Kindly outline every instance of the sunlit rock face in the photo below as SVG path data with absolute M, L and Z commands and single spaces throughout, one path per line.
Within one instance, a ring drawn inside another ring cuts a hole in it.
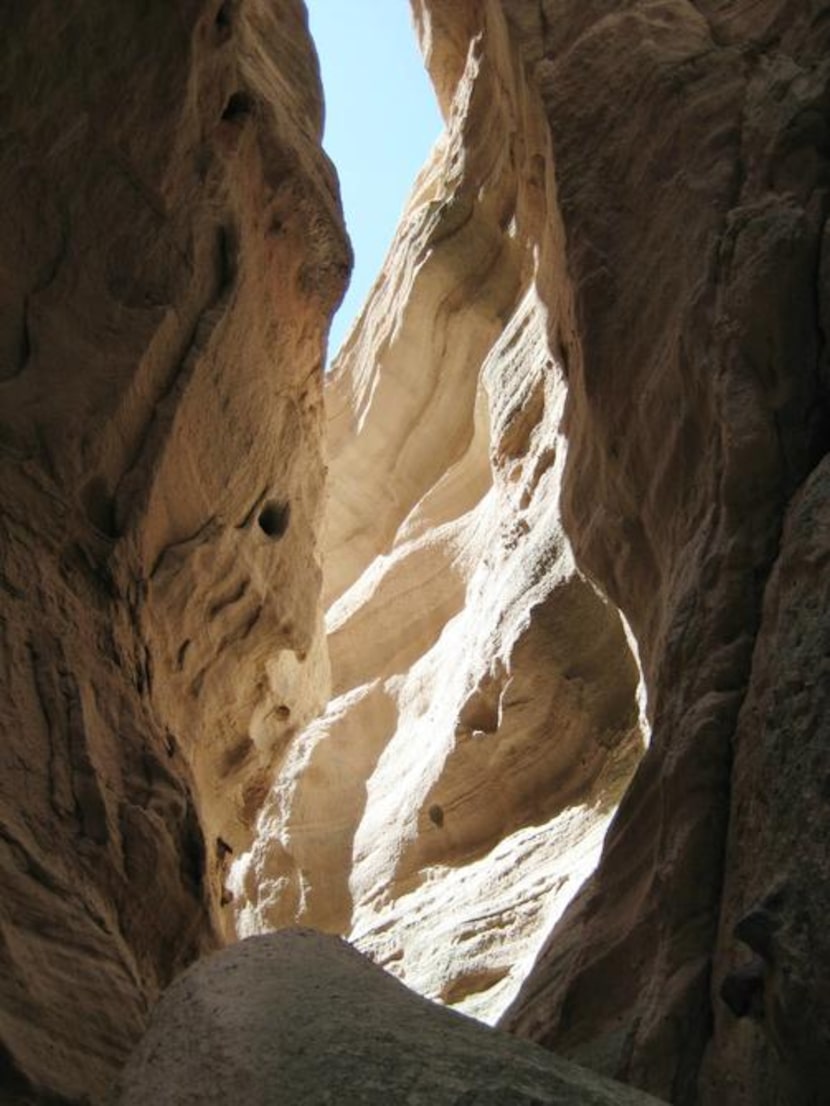
M 139 1034 L 154 997 L 181 967 L 233 928 L 222 877 L 233 852 L 244 848 L 281 742 L 326 702 L 328 670 L 321 650 L 317 532 L 321 510 L 321 365 L 323 333 L 349 264 L 332 170 L 319 150 L 322 100 L 302 5 L 291 0 L 162 3 L 81 1 L 7 5 L 0 49 L 0 473 L 0 681 L 0 1085 L 3 1102 L 97 1101 Z
M 345 933 L 417 988 L 483 1014 L 503 1004 L 545 927 L 552 932 L 503 1024 L 676 1103 L 815 1104 L 826 1098 L 828 1045 L 827 842 L 826 640 L 822 605 L 828 571 L 822 458 L 827 448 L 828 3 L 664 0 L 417 0 L 415 16 L 449 131 L 419 180 L 383 274 L 337 363 L 329 389 L 330 475 L 326 594 L 335 699 L 324 716 L 289 746 L 254 849 L 235 869 L 242 931 L 298 919 Z M 556 922 L 595 849 L 639 746 L 635 669 L 615 607 L 623 611 L 641 658 L 654 736 L 606 838 L 597 872 Z
M 299 0 L 11 4 L 0 49 L 0 470 L 0 672 L 3 685 L 0 760 L 0 1089 L 11 1103 L 100 1101 L 160 990 L 188 962 L 225 937 L 298 922 L 337 932 L 428 996 L 504 1026 L 681 1106 L 820 1106 L 830 1082 L 827 663 L 828 541 L 827 398 L 830 4 L 728 0 L 415 0 L 416 21 L 448 130 L 417 182 L 387 263 L 327 385 L 329 492 L 323 548 L 322 337 L 349 264 L 332 172 L 319 148 L 321 106 L 315 65 Z M 654 734 L 642 762 L 643 728 L 639 655 Z
M 546 121 L 498 4 L 469 6 L 470 25 L 451 57 L 424 9 L 417 12 L 448 127 L 417 182 L 383 272 L 335 365 L 327 387 L 329 482 L 325 546 L 325 586 L 333 697 L 324 714 L 289 744 L 252 853 L 236 862 L 230 880 L 242 933 L 298 922 L 343 934 L 419 992 L 493 1021 L 513 997 L 544 936 L 594 866 L 609 819 L 643 747 L 636 665 L 619 612 L 577 568 L 561 519 L 561 489 L 569 448 L 562 426 L 574 332 Z

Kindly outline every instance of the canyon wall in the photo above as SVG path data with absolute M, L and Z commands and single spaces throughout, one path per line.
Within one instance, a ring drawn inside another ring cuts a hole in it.
M 6 5 L 0 57 L 0 480 L 0 672 L 2 680 L 0 759 L 0 1082 L 3 1102 L 98 1101 L 143 1028 L 149 1008 L 176 972 L 233 928 L 223 879 L 230 855 L 245 847 L 281 742 L 326 702 L 327 668 L 320 630 L 321 390 L 325 331 L 350 266 L 333 171 L 320 151 L 322 107 L 316 63 L 299 1 L 39 2 Z
M 417 0 L 413 9 L 448 131 L 416 185 L 382 275 L 336 363 L 328 389 L 330 481 L 325 591 L 334 694 L 327 712 L 290 747 L 261 820 L 257 845 L 232 871 L 242 933 L 295 919 L 343 933 L 422 992 L 490 1018 L 508 1001 L 547 927 L 551 934 L 502 1024 L 675 1103 L 819 1103 L 830 1049 L 825 911 L 827 820 L 826 652 L 821 599 L 827 588 L 822 458 L 827 448 L 827 210 L 830 5 L 664 0 Z M 607 820 L 641 749 L 635 651 L 641 661 L 653 737 L 606 836 L 598 869 L 566 909 L 580 878 L 592 867 Z
M 0 1087 L 11 1103 L 100 1101 L 160 992 L 186 964 L 225 939 L 298 922 L 343 935 L 414 988 L 682 1106 L 819 1106 L 830 1078 L 828 895 L 828 417 L 830 4 L 821 0 L 413 0 L 414 18 L 448 128 L 416 183 L 385 267 L 327 382 L 328 500 L 323 538 L 324 334 L 350 266 L 333 172 L 320 149 L 322 109 L 316 67 L 300 0 L 35 3 L 11 4 L 0 49 L 0 480 L 0 719 Z
M 821 711 L 826 681 L 826 636 L 820 609 L 828 572 L 821 492 L 827 443 L 827 239 L 830 4 L 736 3 L 508 4 L 549 118 L 579 338 L 564 419 L 569 448 L 562 512 L 578 561 L 624 610 L 640 647 L 653 729 L 652 742 L 608 836 L 599 870 L 560 924 L 506 1023 L 675 1102 L 817 1103 L 826 1092 L 830 1036 L 826 910 L 828 724 Z
M 242 935 L 295 922 L 342 934 L 417 991 L 493 1022 L 513 997 L 546 933 L 596 862 L 605 827 L 643 749 L 636 666 L 618 610 L 577 570 L 561 520 L 560 489 L 568 451 L 562 428 L 570 313 L 547 126 L 540 101 L 524 81 L 522 64 L 498 4 L 484 4 L 481 29 L 442 98 L 448 128 L 416 183 L 387 262 L 327 381 L 329 480 L 324 552 L 324 585 L 333 695 L 324 715 L 294 739 L 281 765 L 252 852 L 234 865 L 230 878 Z

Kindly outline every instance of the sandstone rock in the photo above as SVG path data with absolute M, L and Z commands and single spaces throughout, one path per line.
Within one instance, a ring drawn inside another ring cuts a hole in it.
M 743 736 L 742 705 L 778 686 L 762 660 L 784 631 L 762 625 L 762 601 L 790 504 L 827 449 L 828 4 L 575 0 L 418 1 L 413 8 L 449 130 L 418 182 L 385 270 L 339 360 L 329 389 L 332 507 L 328 521 L 326 589 L 335 701 L 286 757 L 254 849 L 235 871 L 250 900 L 242 929 L 299 919 L 344 932 L 419 989 L 491 1016 L 516 984 L 505 962 L 520 966 L 571 895 L 578 863 L 561 899 L 552 891 L 581 832 L 555 838 L 560 816 L 614 801 L 595 742 L 597 716 L 568 697 L 562 656 L 579 647 L 578 627 L 616 626 L 602 661 L 583 676 L 588 702 L 616 702 L 618 747 L 636 758 L 634 666 L 613 608 L 623 611 L 641 658 L 653 738 L 609 831 L 598 870 L 559 921 L 505 1025 L 676 1102 L 813 1102 L 826 1024 L 824 949 L 810 930 L 825 900 L 802 879 L 785 899 L 766 953 L 796 976 L 804 1012 L 768 960 L 752 964 L 732 992 L 738 1008 L 766 1010 L 766 1036 L 734 1022 L 719 993 L 738 955 L 732 932 L 742 918 L 779 903 L 776 867 L 745 859 L 761 815 L 741 813 L 769 793 L 770 839 L 794 842 L 790 813 L 801 783 L 777 784 L 777 754 Z M 823 779 L 823 743 L 810 735 L 820 693 L 808 692 L 788 733 Z M 802 612 L 804 655 L 820 657 L 820 617 Z M 817 856 L 830 837 L 825 807 L 811 804 Z M 477 906 L 488 883 L 498 908 L 487 918 Z M 548 903 L 530 919 L 516 916 L 523 902 Z M 584 824 L 585 845 L 605 829 L 597 818 Z M 511 740 L 519 772 L 497 754 Z M 622 682 L 607 661 L 613 655 L 629 666 Z M 342 749 L 359 749 L 358 762 L 347 766 Z
M 0 54 L 0 471 L 3 509 L 0 525 L 0 1079 L 5 1101 L 97 1100 L 138 1036 L 155 996 L 186 963 L 218 942 L 227 858 L 244 847 L 281 741 L 326 701 L 326 664 L 321 647 L 316 539 L 321 499 L 321 367 L 325 328 L 349 263 L 333 174 L 320 149 L 321 97 L 302 5 L 294 0 L 162 4 L 40 1 L 6 5 Z
M 170 988 L 154 1012 L 150 1028 L 123 1073 L 114 1101 L 121 1106 L 163 1106 L 241 1102 L 254 1106 L 317 1106 L 334 1102 L 347 1106 L 417 1106 L 648 1106 L 657 1100 L 560 1060 L 539 1047 L 505 1036 L 416 996 L 337 938 L 300 930 L 248 939 L 194 966 Z
M 536 962 L 504 1025 L 682 1106 L 817 1106 L 826 1095 L 830 1021 L 827 938 L 826 523 L 828 438 L 830 3 L 787 0 L 415 0 L 414 13 L 448 129 L 416 185 L 387 264 L 328 384 L 331 501 L 320 568 L 323 331 L 349 265 L 332 172 L 319 149 L 321 102 L 300 0 L 189 0 L 177 5 L 38 0 L 8 6 L 0 54 L 0 465 L 4 507 L 0 527 L 0 1086 L 11 1103 L 98 1101 L 168 981 L 221 937 L 299 921 L 344 934 L 424 993 L 494 1019 Z M 557 1101 L 549 1090 L 457 1087 L 451 1102 Z M 643 745 L 639 656 L 654 736 L 612 821 Z M 227 1070 L 250 1072 L 234 1043 Z M 326 647 L 317 597 L 328 606 Z
M 530 88 L 498 4 L 469 7 L 476 35 L 462 43 L 455 88 L 440 79 L 448 129 L 418 180 L 382 274 L 334 367 L 327 387 L 329 476 L 324 585 L 334 698 L 323 716 L 296 737 L 287 750 L 250 854 L 235 863 L 230 877 L 242 934 L 298 922 L 345 935 L 417 990 L 492 1021 L 509 1002 L 548 929 L 592 868 L 616 802 L 642 750 L 637 666 L 616 608 L 576 569 L 560 515 L 560 487 L 568 449 L 561 422 L 567 386 L 562 330 L 567 310 L 562 235 L 556 220 L 550 142 L 540 100 Z M 422 27 L 424 40 L 438 49 L 437 35 Z
M 746 976 L 747 964 L 755 969 L 754 984 L 743 1007 L 716 1005 L 716 1029 L 706 1069 L 706 1101 L 716 1103 L 728 1087 L 731 1102 L 747 1105 L 786 1102 L 822 1104 L 830 1084 L 830 936 L 828 932 L 828 857 L 826 827 L 830 767 L 828 759 L 830 715 L 828 670 L 830 651 L 826 614 L 830 600 L 830 464 L 825 457 L 795 496 L 788 509 L 779 554 L 766 589 L 760 630 L 756 641 L 750 686 L 742 707 L 736 734 L 728 856 L 733 860 L 726 874 L 714 983 L 728 1000 L 730 981 Z M 767 1058 L 766 1032 L 784 1063 L 783 1076 Z
M 756 645 L 764 586 L 776 557 L 787 505 L 827 448 L 826 285 L 822 280 L 827 202 L 828 4 L 558 3 L 511 4 L 512 26 L 542 92 L 551 129 L 577 327 L 565 416 L 569 444 L 562 512 L 578 565 L 593 575 L 626 615 L 640 648 L 653 727 L 652 743 L 618 812 L 596 875 L 556 930 L 506 1025 L 677 1102 L 807 1102 L 784 1088 L 806 1057 L 790 1044 L 782 1067 L 772 1042 L 737 1045 L 719 994 L 723 965 L 710 977 L 724 892 L 723 950 L 739 917 L 776 888 L 773 871 L 747 856 L 760 847 L 761 817 L 742 815 L 769 792 L 782 795 L 763 834 L 789 844 L 795 839 L 787 805 L 802 802 L 797 775 L 783 785 L 776 761 L 738 719 L 743 702 L 753 703 L 764 668 L 764 627 Z M 830 992 L 821 997 L 821 952 L 817 948 L 804 1049 L 813 1056 L 825 1031 Z M 811 707 L 788 731 L 795 759 L 815 756 Z M 773 1017 L 771 1035 L 780 1042 L 803 1036 L 791 999 L 788 1014 Z M 712 1050 L 722 1058 L 707 1092 L 697 1081 L 718 1008 Z M 820 913 L 824 899 L 818 879 L 786 909 Z M 804 633 L 805 657 L 819 654 L 822 631 L 817 613 Z M 830 838 L 826 809 L 815 805 L 811 834 L 825 844 Z M 826 751 L 813 764 L 817 777 L 826 772 Z M 782 668 L 779 697 L 791 680 Z

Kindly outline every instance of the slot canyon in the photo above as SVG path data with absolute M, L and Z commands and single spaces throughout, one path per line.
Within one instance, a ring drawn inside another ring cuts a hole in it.
M 382 271 L 328 373 L 326 337 L 353 265 L 335 169 L 322 148 L 324 108 L 318 61 L 301 0 L 9 0 L 0 47 L 0 720 L 0 1103 L 19 1106 L 140 1106 L 193 1103 L 497 1106 L 827 1106 L 830 1078 L 830 0 L 411 0 L 413 24 L 446 127 L 414 184 Z

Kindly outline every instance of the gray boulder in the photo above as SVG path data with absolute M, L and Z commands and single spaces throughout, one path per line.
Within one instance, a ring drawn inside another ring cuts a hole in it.
M 292 930 L 248 939 L 197 963 L 172 985 L 156 1007 L 149 1028 L 123 1072 L 112 1101 L 119 1106 L 199 1106 L 238 1104 L 253 1106 L 477 1106 L 655 1106 L 657 1099 L 564 1061 L 536 1045 L 509 1036 L 421 998 L 339 939 L 308 930 Z

